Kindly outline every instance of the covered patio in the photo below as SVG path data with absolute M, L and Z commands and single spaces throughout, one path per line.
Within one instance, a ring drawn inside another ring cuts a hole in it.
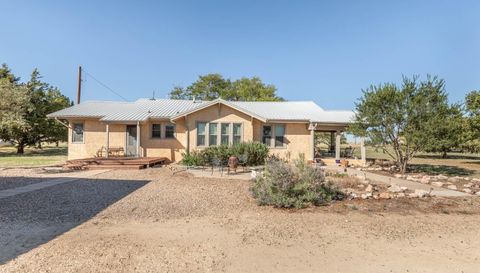
M 341 151 L 341 141 L 342 135 L 346 130 L 348 123 L 312 123 L 309 124 L 309 129 L 311 136 L 311 154 L 312 162 L 318 163 L 322 162 L 328 165 L 340 164 L 343 159 L 348 160 L 350 164 L 364 166 L 366 163 L 366 152 L 364 142 L 364 138 L 360 138 L 360 158 L 356 158 L 353 154 L 354 147 L 349 151 L 345 150 L 343 154 Z M 316 133 L 329 133 L 330 135 L 329 147 L 326 153 L 321 153 L 317 144 Z

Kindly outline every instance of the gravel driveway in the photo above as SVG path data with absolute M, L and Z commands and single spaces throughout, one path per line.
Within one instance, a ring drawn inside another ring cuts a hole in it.
M 97 175 L 95 179 L 68 183 L 0 201 L 1 242 L 0 256 L 5 264 L 0 266 L 0 272 L 236 272 L 317 272 L 329 272 L 477 272 L 480 259 L 480 235 L 475 227 L 480 225 L 480 202 L 473 198 L 452 198 L 368 200 L 358 200 L 339 202 L 329 206 L 299 210 L 286 210 L 258 206 L 249 193 L 249 181 L 195 178 L 185 172 L 174 175 L 166 168 L 144 170 L 114 171 Z
M 89 178 L 79 180 L 5 198 L 0 200 L 0 245 L 7 246 L 0 248 L 0 263 L 5 262 L 16 256 L 52 239 L 70 229 L 91 218 L 110 205 L 149 182 L 144 180 L 115 180 L 95 178 Z M 37 183 L 49 178 L 30 178 Z

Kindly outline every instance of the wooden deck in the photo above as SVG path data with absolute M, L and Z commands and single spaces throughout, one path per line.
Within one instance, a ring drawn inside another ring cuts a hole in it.
M 150 167 L 167 163 L 168 159 L 165 157 L 142 157 L 138 158 L 118 157 L 110 158 L 93 158 L 70 160 L 67 161 L 64 167 L 71 169 L 142 169 Z

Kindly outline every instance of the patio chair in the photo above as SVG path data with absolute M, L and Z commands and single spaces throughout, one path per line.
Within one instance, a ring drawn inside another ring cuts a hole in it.
M 247 166 L 248 159 L 248 155 L 247 154 L 243 154 L 243 155 L 238 156 L 238 165 L 243 167 L 242 168 L 242 169 L 244 173 Z

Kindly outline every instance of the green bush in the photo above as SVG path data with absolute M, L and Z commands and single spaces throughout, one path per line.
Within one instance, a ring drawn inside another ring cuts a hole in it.
M 182 158 L 181 163 L 182 164 L 188 166 L 201 166 L 205 164 L 205 160 L 202 153 L 195 151 L 194 151 L 190 153 L 182 153 L 183 160 Z
M 256 178 L 252 187 L 253 196 L 257 199 L 258 204 L 263 205 L 272 205 L 276 207 L 280 207 L 291 208 L 289 207 L 302 208 L 311 204 L 316 205 L 322 205 L 334 200 L 339 200 L 343 198 L 342 192 L 329 183 L 325 182 L 325 178 L 322 172 L 305 163 L 304 157 L 301 155 L 298 159 L 294 160 L 294 166 L 272 157 L 266 161 L 264 174 Z
M 200 166 L 217 161 L 223 162 L 227 162 L 229 157 L 234 156 L 245 160 L 246 165 L 251 166 L 256 166 L 264 164 L 269 152 L 269 148 L 265 144 L 258 142 L 244 142 L 229 146 L 225 145 L 211 146 L 201 150 L 194 151 L 188 154 L 184 152 L 181 164 L 189 166 Z

